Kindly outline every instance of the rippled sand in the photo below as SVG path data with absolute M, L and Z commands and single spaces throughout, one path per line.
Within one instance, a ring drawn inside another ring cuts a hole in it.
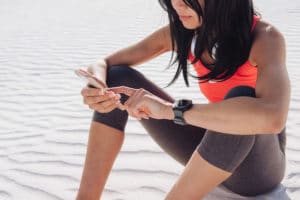
M 156 29 L 166 24 L 166 16 L 155 0 L 132 0 L 128 1 L 110 0 L 72 1 L 60 0 L 39 1 L 35 0 L 0 0 L 0 109 L 0 200 L 16 199 L 41 200 L 74 200 L 79 184 L 85 155 L 91 112 L 82 102 L 80 91 L 84 84 L 75 75 L 73 71 L 78 66 L 94 62 L 98 58 L 120 48 L 137 41 Z M 114 200 L 150 200 L 163 199 L 184 168 L 162 151 L 159 147 L 147 134 L 137 121 L 130 119 L 126 131 L 125 142 L 116 161 L 103 194 L 103 199 Z M 282 31 L 286 37 L 288 51 L 287 60 L 292 86 L 292 99 L 287 127 L 288 139 L 287 150 L 288 168 L 283 185 L 287 188 L 287 192 L 292 199 L 300 198 L 300 111 L 300 59 L 299 55 L 300 45 L 300 0 L 287 1 L 273 0 L 257 1 L 257 5 L 266 20 L 270 21 Z M 174 71 L 163 71 L 168 63 L 170 54 L 166 54 L 139 67 L 139 69 L 159 85 L 164 86 L 171 80 Z M 190 88 L 183 88 L 183 81 L 179 80 L 176 84 L 166 90 L 176 98 L 187 97 L 200 102 L 206 101 L 199 92 L 195 81 Z

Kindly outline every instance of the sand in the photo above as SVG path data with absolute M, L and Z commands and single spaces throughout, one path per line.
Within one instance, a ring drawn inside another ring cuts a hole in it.
M 89 128 L 92 112 L 82 102 L 80 91 L 84 84 L 75 75 L 73 70 L 80 66 L 94 62 L 98 58 L 135 42 L 167 23 L 165 14 L 160 7 L 157 1 L 147 0 L 132 0 L 128 1 L 110 0 L 92 0 L 88 1 L 78 0 L 49 0 L 45 1 L 31 0 L 0 0 L 0 63 L 1 67 L 0 86 L 0 200 L 70 200 L 75 198 L 79 185 L 84 161 Z M 136 120 L 130 118 L 126 131 L 125 142 L 115 163 L 103 194 L 103 200 L 150 200 L 163 199 L 184 168 L 159 148 Z M 300 0 L 287 1 L 271 0 L 260 1 L 256 0 L 257 6 L 261 11 L 265 19 L 271 22 L 282 31 L 286 38 L 287 46 L 287 64 L 292 84 L 292 96 L 287 128 L 287 172 L 281 187 L 263 199 L 283 199 L 282 195 L 287 195 L 292 199 L 300 199 L 300 137 L 298 133 L 300 126 L 299 120 L 300 112 L 300 72 L 299 68 L 300 32 Z M 169 53 L 144 64 L 138 68 L 155 82 L 163 86 L 171 80 L 174 70 L 163 72 L 169 60 Z M 199 102 L 206 102 L 193 81 L 190 88 L 182 87 L 183 82 L 181 78 L 176 84 L 166 90 L 176 98 L 187 97 Z

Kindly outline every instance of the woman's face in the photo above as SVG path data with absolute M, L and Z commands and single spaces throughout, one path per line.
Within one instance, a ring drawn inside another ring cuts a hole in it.
M 200 17 L 200 21 L 198 15 L 195 11 L 185 4 L 183 0 L 171 0 L 171 3 L 173 7 L 179 16 L 179 18 L 186 29 L 195 29 L 201 26 L 202 24 L 202 17 Z M 198 0 L 202 8 L 204 8 L 204 0 Z

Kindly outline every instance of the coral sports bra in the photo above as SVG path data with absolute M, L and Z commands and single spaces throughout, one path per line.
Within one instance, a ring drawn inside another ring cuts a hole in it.
M 199 82 L 199 86 L 201 91 L 208 100 L 212 103 L 217 102 L 223 100 L 227 93 L 233 88 L 241 85 L 245 86 L 249 86 L 255 88 L 256 84 L 257 76 L 257 70 L 256 66 L 251 65 L 251 64 L 248 59 L 243 65 L 239 67 L 233 76 L 228 79 L 224 81 L 218 82 L 209 81 L 203 83 Z M 210 72 L 201 62 L 202 61 L 199 61 L 194 64 L 193 63 L 194 68 L 197 73 L 198 76 L 202 76 L 205 75 Z M 254 16 L 254 18 L 251 31 L 253 31 L 257 22 L 260 18 L 258 16 Z M 193 55 L 191 50 L 189 54 L 188 61 L 189 59 L 190 63 L 194 60 L 195 56 Z

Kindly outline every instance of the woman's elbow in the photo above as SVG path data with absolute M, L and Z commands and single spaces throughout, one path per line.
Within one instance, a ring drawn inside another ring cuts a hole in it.
M 277 134 L 281 132 L 285 128 L 286 124 L 287 113 L 286 115 L 285 112 L 279 112 L 278 108 L 276 111 L 271 111 L 273 112 L 268 113 L 267 120 L 268 118 L 267 129 L 268 129 L 267 132 L 270 133 Z
M 272 126 L 272 131 L 271 133 L 277 134 L 281 132 L 282 132 L 282 131 L 285 127 L 285 120 L 281 118 L 283 117 L 278 117 L 276 120 L 276 117 L 273 121 Z

